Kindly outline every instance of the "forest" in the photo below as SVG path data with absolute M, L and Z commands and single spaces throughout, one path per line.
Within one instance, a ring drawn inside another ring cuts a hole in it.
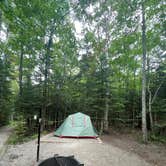
M 166 53 L 165 8 L 166 4 L 164 0 L 65 0 L 1 0 L 0 3 L 0 126 L 11 123 L 16 124 L 18 132 L 25 136 L 30 136 L 37 132 L 37 124 L 34 116 L 38 117 L 41 109 L 42 115 L 42 130 L 49 131 L 60 125 L 61 122 L 70 114 L 77 112 L 82 112 L 90 116 L 94 125 L 100 133 L 106 133 L 111 125 L 117 128 L 127 127 L 131 129 L 142 130 L 142 138 L 145 143 L 150 139 L 163 139 L 166 135 Z

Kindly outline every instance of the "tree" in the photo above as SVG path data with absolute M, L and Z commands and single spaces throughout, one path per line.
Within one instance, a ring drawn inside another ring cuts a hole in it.
M 129 126 L 133 128 L 138 127 L 142 128 L 144 141 L 147 141 L 147 133 L 146 122 L 149 127 L 148 115 L 151 120 L 151 126 L 161 123 L 162 115 L 165 108 L 165 97 L 164 93 L 165 87 L 164 75 L 165 49 L 164 40 L 165 33 L 164 25 L 163 0 L 157 1 L 129 1 L 123 0 L 111 1 L 88 1 L 80 0 L 76 4 L 74 0 L 70 2 L 57 0 L 58 1 L 51 0 L 25 1 L 14 0 L 0 3 L 0 19 L 1 25 L 0 34 L 5 34 L 4 40 L 0 35 L 1 40 L 0 51 L 0 80 L 1 82 L 0 87 L 1 119 L 8 119 L 8 115 L 11 111 L 15 113 L 15 120 L 19 116 L 24 119 L 26 127 L 33 129 L 29 133 L 34 132 L 35 124 L 32 116 L 38 114 L 39 108 L 42 108 L 43 124 L 43 129 L 47 129 L 56 124 L 56 126 L 69 114 L 80 111 L 90 115 L 98 129 L 108 130 L 109 124 L 120 127 Z M 146 99 L 148 100 L 149 106 L 146 112 Z M 78 22 L 80 29 L 76 27 Z M 3 112 L 2 107 L 5 108 Z
M 143 54 L 142 59 L 142 124 L 143 140 L 145 142 L 147 142 L 147 131 L 146 116 L 146 32 L 145 17 L 145 13 L 144 2 L 142 2 L 142 50 Z

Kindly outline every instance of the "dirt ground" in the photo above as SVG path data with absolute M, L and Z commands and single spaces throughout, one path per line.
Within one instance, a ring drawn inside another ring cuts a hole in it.
M 5 127 L 1 127 L 0 130 L 0 150 L 8 138 L 11 132 L 11 128 L 7 127 L 9 126 L 3 126 Z
M 50 134 L 43 137 L 42 137 L 41 141 L 40 162 L 43 160 L 53 156 L 55 154 L 63 155 L 67 156 L 70 155 L 74 155 L 76 159 L 78 159 L 80 162 L 85 164 L 85 166 L 153 166 L 153 164 L 146 161 L 143 158 L 136 154 L 130 151 L 123 149 L 120 148 L 109 142 L 107 142 L 107 137 L 103 138 L 104 142 L 99 139 L 71 139 L 54 137 L 52 134 Z M 13 146 L 10 146 L 3 158 L 0 162 L 0 166 L 35 166 L 37 165 L 36 160 L 36 149 L 37 147 L 36 140 L 22 144 Z
M 107 144 L 110 144 L 114 146 L 129 152 L 132 153 L 136 154 L 149 163 L 156 166 L 166 166 L 166 144 L 162 144 L 158 143 L 158 144 L 148 142 L 148 144 L 144 144 L 139 141 L 138 139 L 139 137 L 141 141 L 141 131 L 133 131 L 129 133 L 129 132 L 124 130 L 118 131 L 113 130 L 115 129 L 110 129 L 109 133 L 110 133 L 109 135 L 105 135 L 100 138 Z
M 12 129 L 10 127 L 6 126 L 2 127 L 0 129 L 0 161 L 1 159 L 1 158 L 5 152 L 6 149 L 6 145 L 5 144 L 8 138 L 12 131 Z

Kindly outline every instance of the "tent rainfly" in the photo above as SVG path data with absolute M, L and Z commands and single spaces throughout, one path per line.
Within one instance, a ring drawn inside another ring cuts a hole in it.
M 61 137 L 61 138 L 65 137 L 82 138 L 94 138 L 98 137 L 98 136 L 95 129 L 92 124 L 90 117 L 87 115 L 79 112 L 68 116 L 58 129 L 55 131 L 54 135 L 57 136 Z

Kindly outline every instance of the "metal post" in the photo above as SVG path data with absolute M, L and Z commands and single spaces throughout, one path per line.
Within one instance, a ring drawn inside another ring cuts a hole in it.
M 41 109 L 40 109 L 38 121 L 38 138 L 37 151 L 37 163 L 39 161 L 39 157 L 40 147 L 40 139 L 41 125 L 41 113 L 42 113 Z

